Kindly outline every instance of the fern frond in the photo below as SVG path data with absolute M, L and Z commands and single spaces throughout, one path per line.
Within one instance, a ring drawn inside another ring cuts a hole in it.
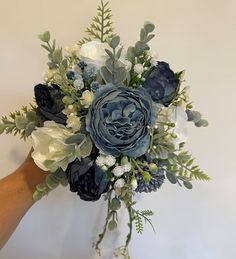
M 143 224 L 142 218 L 140 214 L 138 213 L 136 213 L 135 218 L 134 216 L 135 226 L 136 230 L 138 234 L 142 234 L 144 229 Z
M 110 8 L 108 6 L 110 1 L 104 2 L 104 0 L 101 0 L 101 2 L 97 9 L 97 14 L 92 20 L 92 22 L 85 32 L 88 34 L 88 37 L 84 37 L 79 43 L 79 45 L 81 45 L 85 43 L 94 39 L 103 42 L 107 41 L 105 40 L 114 36 L 114 31 L 112 19 L 112 12 Z

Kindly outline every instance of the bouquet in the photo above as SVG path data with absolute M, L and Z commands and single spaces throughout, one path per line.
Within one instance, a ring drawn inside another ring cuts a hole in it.
M 97 13 L 87 31 L 88 36 L 73 45 L 63 49 L 58 47 L 48 31 L 40 35 L 41 45 L 48 53 L 48 69 L 44 74 L 44 82 L 34 87 L 35 103 L 16 112 L 11 113 L 9 117 L 3 117 L 0 122 L 0 133 L 19 133 L 23 139 L 31 137 L 33 149 L 32 156 L 37 166 L 47 172 L 46 182 L 37 186 L 33 197 L 37 201 L 61 184 L 65 186 L 69 185 L 71 192 L 77 193 L 80 198 L 85 201 L 98 201 L 103 194 L 108 205 L 104 228 L 97 241 L 94 245 L 96 250 L 100 253 L 100 245 L 107 230 L 112 231 L 118 227 L 119 211 L 122 206 L 126 207 L 129 218 L 129 232 L 124 246 L 117 249 L 115 255 L 130 258 L 128 248 L 134 227 L 140 235 L 143 231 L 144 221 L 153 227 L 151 221 L 152 211 L 147 209 L 143 211 L 135 209 L 134 197 L 136 193 L 145 193 L 156 192 L 163 184 L 166 179 L 172 183 L 191 189 L 193 180 L 207 180 L 211 179 L 195 164 L 192 156 L 183 148 L 187 138 L 186 126 L 187 122 L 193 122 L 196 127 L 204 127 L 208 124 L 198 111 L 193 110 L 193 105 L 189 97 L 189 88 L 184 85 L 184 71 L 174 73 L 168 63 L 159 60 L 156 53 L 150 50 L 149 41 L 153 39 L 155 26 L 151 22 L 146 22 L 140 32 L 140 37 L 134 45 L 126 49 L 121 42 L 119 36 L 114 32 L 111 12 L 108 2 L 101 1 Z

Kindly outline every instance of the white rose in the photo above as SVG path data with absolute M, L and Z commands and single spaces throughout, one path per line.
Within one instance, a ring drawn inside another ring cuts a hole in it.
M 91 41 L 82 45 L 80 51 L 80 59 L 82 60 L 89 65 L 96 67 L 96 69 L 100 69 L 105 63 L 105 62 L 108 57 L 107 52 L 106 54 L 105 49 L 109 49 L 109 45 L 107 43 L 103 43 L 98 41 Z
M 91 91 L 87 90 L 82 93 L 81 101 L 80 99 L 81 104 L 85 106 L 87 108 L 92 104 L 94 97 L 94 93 Z
M 72 134 L 65 126 L 58 124 L 53 121 L 47 121 L 44 123 L 44 127 L 35 129 L 32 134 L 32 145 L 34 150 L 31 155 L 34 161 L 38 167 L 45 171 L 49 171 L 53 172 L 60 168 L 61 168 L 65 171 L 67 168 L 68 164 L 75 160 L 76 156 L 75 155 L 75 145 L 67 145 L 64 141 Z

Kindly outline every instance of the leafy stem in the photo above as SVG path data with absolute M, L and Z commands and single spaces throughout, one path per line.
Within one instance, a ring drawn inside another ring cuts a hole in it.
M 106 233 L 110 217 L 111 217 L 110 209 L 111 201 L 112 192 L 111 190 L 108 194 L 108 198 L 107 200 L 108 204 L 107 211 L 107 215 L 105 223 L 103 230 L 103 231 L 100 235 L 99 233 L 99 238 L 95 245 L 95 249 L 98 251 L 100 251 L 100 247 L 99 246 L 103 240 Z

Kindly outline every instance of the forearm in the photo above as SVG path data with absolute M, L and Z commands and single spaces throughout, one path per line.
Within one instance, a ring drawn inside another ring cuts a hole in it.
M 0 180 L 0 250 L 10 237 L 19 223 L 22 218 L 28 210 L 34 203 L 32 196 L 34 191 L 37 184 L 43 182 L 46 176 L 46 173 L 40 170 L 34 163 L 30 156 L 23 165 L 12 174 Z

